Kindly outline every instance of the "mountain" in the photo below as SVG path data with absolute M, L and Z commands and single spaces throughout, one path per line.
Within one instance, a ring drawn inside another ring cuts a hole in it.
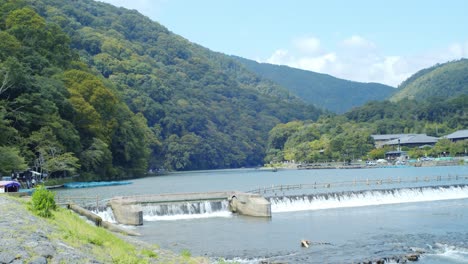
M 297 69 L 286 66 L 281 66 L 264 63 L 260 63 L 240 57 L 232 57 L 242 63 L 245 67 L 265 79 L 270 80 L 286 88 L 292 93 L 296 95 L 305 101 L 318 107 L 332 111 L 336 113 L 343 113 L 357 106 L 361 106 L 367 102 L 377 100 L 383 100 L 392 95 L 396 91 L 393 87 L 377 83 L 362 83 L 340 79 L 326 74 L 317 73 L 309 71 Z
M 97 179 L 105 179 L 140 175 L 147 169 L 163 168 L 181 170 L 227 168 L 263 164 L 268 133 L 277 123 L 300 119 L 317 119 L 322 111 L 305 103 L 282 87 L 251 72 L 229 56 L 209 50 L 171 32 L 165 27 L 134 11 L 91 0 L 70 1 L 56 0 L 8 0 L 0 2 L 0 125 L 1 130 L 0 147 L 17 158 L 18 164 L 48 168 L 54 164 L 57 172 L 64 171 L 75 172 Z
M 468 59 L 460 59 L 462 60 L 453 61 L 441 64 L 436 64 L 435 66 L 419 71 L 402 83 L 399 87 L 398 92 L 393 95 L 390 99 L 392 101 L 399 101 L 406 98 L 409 99 L 422 100 L 433 97 L 448 98 L 468 94 Z

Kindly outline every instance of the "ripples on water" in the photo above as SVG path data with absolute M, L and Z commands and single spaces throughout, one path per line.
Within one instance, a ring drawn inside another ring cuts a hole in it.
M 334 189 L 325 194 L 285 195 L 271 198 L 273 215 L 272 219 L 260 219 L 230 214 L 226 205 L 205 204 L 176 206 L 169 208 L 145 208 L 144 226 L 136 228 L 142 235 L 141 239 L 175 251 L 189 248 L 193 255 L 204 255 L 216 260 L 221 258 L 242 263 L 258 263 L 262 261 L 296 263 L 354 263 L 386 257 L 402 256 L 416 250 L 424 251 L 420 263 L 438 264 L 443 263 L 468 263 L 468 187 L 462 185 L 468 183 L 456 180 L 447 184 L 460 186 L 442 187 L 429 187 L 440 183 L 419 182 L 398 186 L 392 185 L 378 186 L 379 190 L 374 185 L 360 190 Z M 372 170 L 280 171 L 273 173 L 247 171 L 205 172 L 192 175 L 185 173 L 180 175 L 136 180 L 130 193 L 150 193 L 148 187 L 155 190 L 170 190 L 174 192 L 217 191 L 231 189 L 250 190 L 263 185 L 343 181 L 351 181 L 355 179 L 375 179 L 392 177 L 407 178 L 417 176 L 421 179 L 426 176 L 468 175 L 468 167 L 442 168 L 376 169 Z M 300 239 L 306 239 L 316 242 L 327 242 L 331 245 L 318 245 L 305 249 L 299 246 Z M 123 187 L 108 187 L 103 190 L 122 195 Z

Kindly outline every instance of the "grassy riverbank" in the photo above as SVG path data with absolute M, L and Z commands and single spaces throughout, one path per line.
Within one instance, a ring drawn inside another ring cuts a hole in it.
M 64 208 L 58 208 L 50 219 L 45 219 L 32 214 L 28 209 L 28 200 L 24 198 L 15 198 L 0 194 L 0 211 L 8 210 L 8 213 L 3 215 L 0 225 L 0 241 L 11 241 L 10 246 L 2 249 L 2 254 L 12 256 L 10 260 L 29 262 L 37 258 L 47 259 L 47 263 L 88 263 L 92 262 L 109 263 L 185 263 L 189 264 L 210 263 L 204 258 L 192 257 L 189 251 L 185 250 L 179 254 L 164 250 L 155 245 L 150 245 L 128 237 L 110 232 L 105 229 L 90 224 L 74 213 Z M 49 250 L 35 250 L 38 248 L 46 248 Z M 0 262 L 10 263 L 9 261 Z

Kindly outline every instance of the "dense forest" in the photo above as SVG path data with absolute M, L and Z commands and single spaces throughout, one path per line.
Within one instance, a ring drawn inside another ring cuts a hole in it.
M 0 124 L 1 134 L 0 141 L 1 165 L 2 173 L 9 173 L 13 170 L 21 170 L 27 167 L 44 170 L 50 173 L 75 173 L 79 170 L 85 178 L 97 174 L 104 178 L 114 178 L 124 175 L 133 176 L 145 173 L 151 148 L 157 141 L 146 124 L 146 119 L 140 114 L 134 114 L 123 101 L 113 87 L 109 86 L 86 65 L 79 61 L 79 55 L 71 49 L 69 36 L 56 24 L 49 23 L 31 8 L 18 1 L 13 1 L 1 4 L 0 40 Z
M 390 86 L 377 83 L 363 83 L 340 79 L 329 75 L 289 67 L 256 62 L 251 60 L 233 56 L 237 60 L 250 70 L 264 78 L 275 82 L 289 90 L 292 94 L 296 95 L 305 101 L 318 107 L 324 109 L 340 114 L 362 105 L 370 101 L 377 101 L 386 99 L 395 93 L 396 89 Z
M 304 103 L 284 89 L 272 82 L 259 78 L 230 57 L 214 52 L 190 42 L 136 12 L 89 0 L 75 1 L 47 0 L 10 0 L 0 2 L 0 127 L 2 131 L 0 139 L 1 169 L 4 174 L 29 167 L 48 171 L 53 175 L 73 174 L 78 173 L 86 179 L 110 179 L 142 175 L 149 169 L 165 168 L 179 170 L 225 168 L 263 164 L 268 131 L 278 123 L 299 119 L 317 119 L 322 112 Z
M 437 64 L 432 67 L 421 70 L 402 83 L 398 88 L 398 92 L 393 95 L 390 99 L 392 101 L 397 101 L 405 99 L 423 100 L 435 97 L 445 98 L 468 94 L 468 59 L 460 59 L 462 60 L 453 61 L 441 64 Z
M 424 134 L 435 137 L 442 137 L 458 130 L 468 129 L 468 59 L 441 64 L 419 71 L 402 83 L 395 95 L 384 101 L 372 101 L 338 116 L 328 115 L 322 115 L 318 121 L 295 121 L 277 125 L 269 133 L 266 161 L 273 163 L 283 161 L 310 162 L 319 162 L 335 160 L 346 161 L 357 159 L 370 159 L 383 158 L 385 152 L 391 149 L 375 149 L 372 134 L 400 134 L 404 133 L 419 134 Z M 413 159 L 426 155 L 437 155 L 443 152 L 455 155 L 465 152 L 468 147 L 468 140 L 461 141 L 454 143 L 442 138 L 434 148 L 422 150 L 418 148 L 409 149 L 405 148 Z
M 305 122 L 299 121 L 289 122 L 285 124 L 279 124 L 270 131 L 266 161 L 275 163 L 282 161 L 311 162 L 321 162 L 334 160 L 373 159 L 384 157 L 384 152 L 390 149 L 375 149 L 372 134 L 399 134 L 403 133 L 424 134 L 436 137 L 440 137 L 468 127 L 468 94 L 446 99 L 436 97 L 421 101 L 405 99 L 398 102 L 383 101 L 379 102 L 370 102 L 363 106 L 352 110 L 343 115 L 337 116 L 329 116 L 323 115 L 317 122 L 309 121 Z M 455 144 L 442 139 L 435 148 L 424 152 L 414 149 L 410 154 L 414 159 L 428 153 L 436 155 L 442 151 L 456 155 L 468 148 L 468 141 L 461 141 Z
M 227 168 L 262 165 L 266 162 L 289 160 L 302 161 L 343 160 L 374 155 L 371 134 L 400 133 L 424 133 L 434 136 L 444 135 L 468 126 L 466 80 L 458 78 L 467 75 L 460 72 L 458 67 L 444 68 L 443 74 L 433 74 L 439 66 L 419 72 L 401 86 L 412 87 L 429 74 L 435 84 L 450 84 L 451 69 L 457 92 L 437 93 L 421 100 L 373 101 L 340 115 L 322 110 L 304 102 L 290 91 L 288 86 L 273 78 L 258 76 L 236 58 L 212 51 L 190 42 L 137 12 L 90 0 L 73 1 L 49 0 L 9 0 L 0 2 L 0 174 L 8 174 L 14 170 L 34 169 L 48 172 L 51 176 L 80 175 L 83 180 L 103 180 L 142 176 L 154 169 L 185 170 Z M 312 97 L 321 101 L 336 96 L 344 90 L 361 97 L 350 87 L 357 84 L 336 79 L 322 87 L 322 92 L 314 93 Z M 354 96 L 347 93 L 339 96 L 353 103 L 346 105 L 343 100 L 331 103 L 345 108 L 329 108 L 340 113 L 355 104 Z M 373 88 L 364 94 L 382 95 L 390 87 L 368 84 Z M 288 81 L 297 78 L 297 85 L 307 87 L 300 82 L 322 82 L 305 76 L 301 73 Z M 324 96 L 323 91 L 331 93 L 331 97 Z

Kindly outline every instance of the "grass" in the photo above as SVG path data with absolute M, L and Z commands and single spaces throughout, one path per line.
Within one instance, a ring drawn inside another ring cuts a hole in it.
M 157 258 L 157 254 L 153 252 L 149 249 L 145 249 L 144 252 L 140 252 L 135 246 L 123 240 L 114 234 L 102 228 L 91 225 L 86 222 L 74 213 L 63 208 L 59 208 L 54 212 L 54 216 L 47 221 L 59 228 L 60 232 L 52 234 L 52 237 L 62 240 L 66 242 L 73 247 L 88 251 L 92 255 L 99 260 L 108 263 L 110 258 L 113 263 L 149 263 L 150 258 Z
M 191 252 L 187 249 L 183 249 L 181 252 L 181 256 L 184 258 L 190 258 L 191 256 Z
M 156 245 L 150 245 L 137 243 L 137 246 L 121 238 L 117 235 L 101 227 L 97 227 L 87 222 L 75 213 L 59 206 L 52 214 L 52 218 L 42 218 L 53 227 L 53 232 L 48 235 L 49 239 L 61 241 L 93 258 L 102 263 L 128 264 L 161 263 L 182 263 L 191 264 L 210 263 L 206 258 L 196 257 L 192 257 L 190 251 L 184 249 L 180 255 L 168 251 L 162 250 Z M 18 201 L 27 209 L 29 201 L 24 198 L 14 197 L 9 198 Z M 33 231 L 39 227 L 35 223 L 27 226 Z M 86 263 L 85 258 L 82 263 Z

